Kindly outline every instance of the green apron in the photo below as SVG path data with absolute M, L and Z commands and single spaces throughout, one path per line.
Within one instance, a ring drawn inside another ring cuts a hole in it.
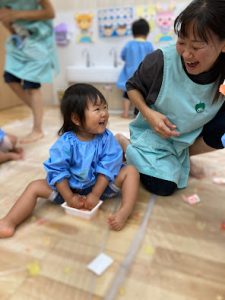
M 58 63 L 56 54 L 56 50 L 52 20 L 28 21 L 19 20 L 13 23 L 14 28 L 17 30 L 17 34 L 10 36 L 6 43 L 6 57 L 4 70 L 21 79 L 39 83 L 48 82 L 52 82 L 54 76 L 58 71 Z M 1 0 L 0 7 L 8 7 L 17 10 L 35 10 L 40 9 L 39 0 Z
M 175 45 L 171 45 L 163 49 L 164 63 L 163 80 L 161 88 L 155 104 L 149 107 L 165 115 L 177 128 L 181 135 L 178 137 L 173 137 L 166 139 L 159 136 L 150 126 L 140 113 L 135 120 L 130 123 L 130 128 L 131 144 L 127 147 L 126 156 L 128 163 L 136 166 L 139 172 L 154 177 L 174 182 L 177 184 L 178 188 L 183 188 L 187 186 L 190 168 L 189 157 L 189 146 L 192 145 L 201 132 L 204 125 L 214 117 L 224 102 L 219 100 L 212 104 L 212 100 L 218 87 L 218 83 L 207 84 L 203 85 L 194 83 L 186 74 L 183 69 L 181 59 L 176 50 Z

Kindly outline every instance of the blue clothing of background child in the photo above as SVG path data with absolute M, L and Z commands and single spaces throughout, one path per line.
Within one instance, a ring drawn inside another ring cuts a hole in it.
M 150 53 L 154 50 L 152 43 L 146 40 L 148 35 L 150 31 L 150 27 L 147 21 L 143 19 L 140 19 L 132 23 L 132 32 L 134 40 L 128 42 L 124 47 L 121 52 L 121 58 L 124 62 L 124 65 L 118 79 L 116 84 L 118 88 L 124 92 L 123 112 L 122 117 L 127 118 L 129 117 L 130 102 L 126 92 L 126 84 L 127 80 L 131 77 L 136 70 L 139 65 L 146 55 Z

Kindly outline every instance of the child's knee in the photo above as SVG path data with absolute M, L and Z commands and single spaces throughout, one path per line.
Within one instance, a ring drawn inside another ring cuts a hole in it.
M 126 169 L 127 174 L 131 175 L 138 178 L 138 180 L 140 176 L 138 170 L 132 165 L 128 165 L 125 167 Z

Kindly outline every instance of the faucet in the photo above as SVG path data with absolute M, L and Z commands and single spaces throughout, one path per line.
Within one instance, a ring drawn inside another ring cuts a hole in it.
M 118 61 L 116 48 L 114 47 L 112 47 L 109 52 L 110 55 L 113 55 L 113 66 L 116 67 L 118 66 Z
M 86 67 L 90 67 L 91 66 L 90 55 L 89 51 L 86 47 L 82 52 L 82 55 L 86 55 Z

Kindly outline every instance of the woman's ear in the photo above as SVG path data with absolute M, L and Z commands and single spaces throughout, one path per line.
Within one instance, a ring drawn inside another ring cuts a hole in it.
M 81 125 L 80 120 L 77 114 L 73 113 L 71 115 L 71 120 L 76 126 L 80 126 Z

